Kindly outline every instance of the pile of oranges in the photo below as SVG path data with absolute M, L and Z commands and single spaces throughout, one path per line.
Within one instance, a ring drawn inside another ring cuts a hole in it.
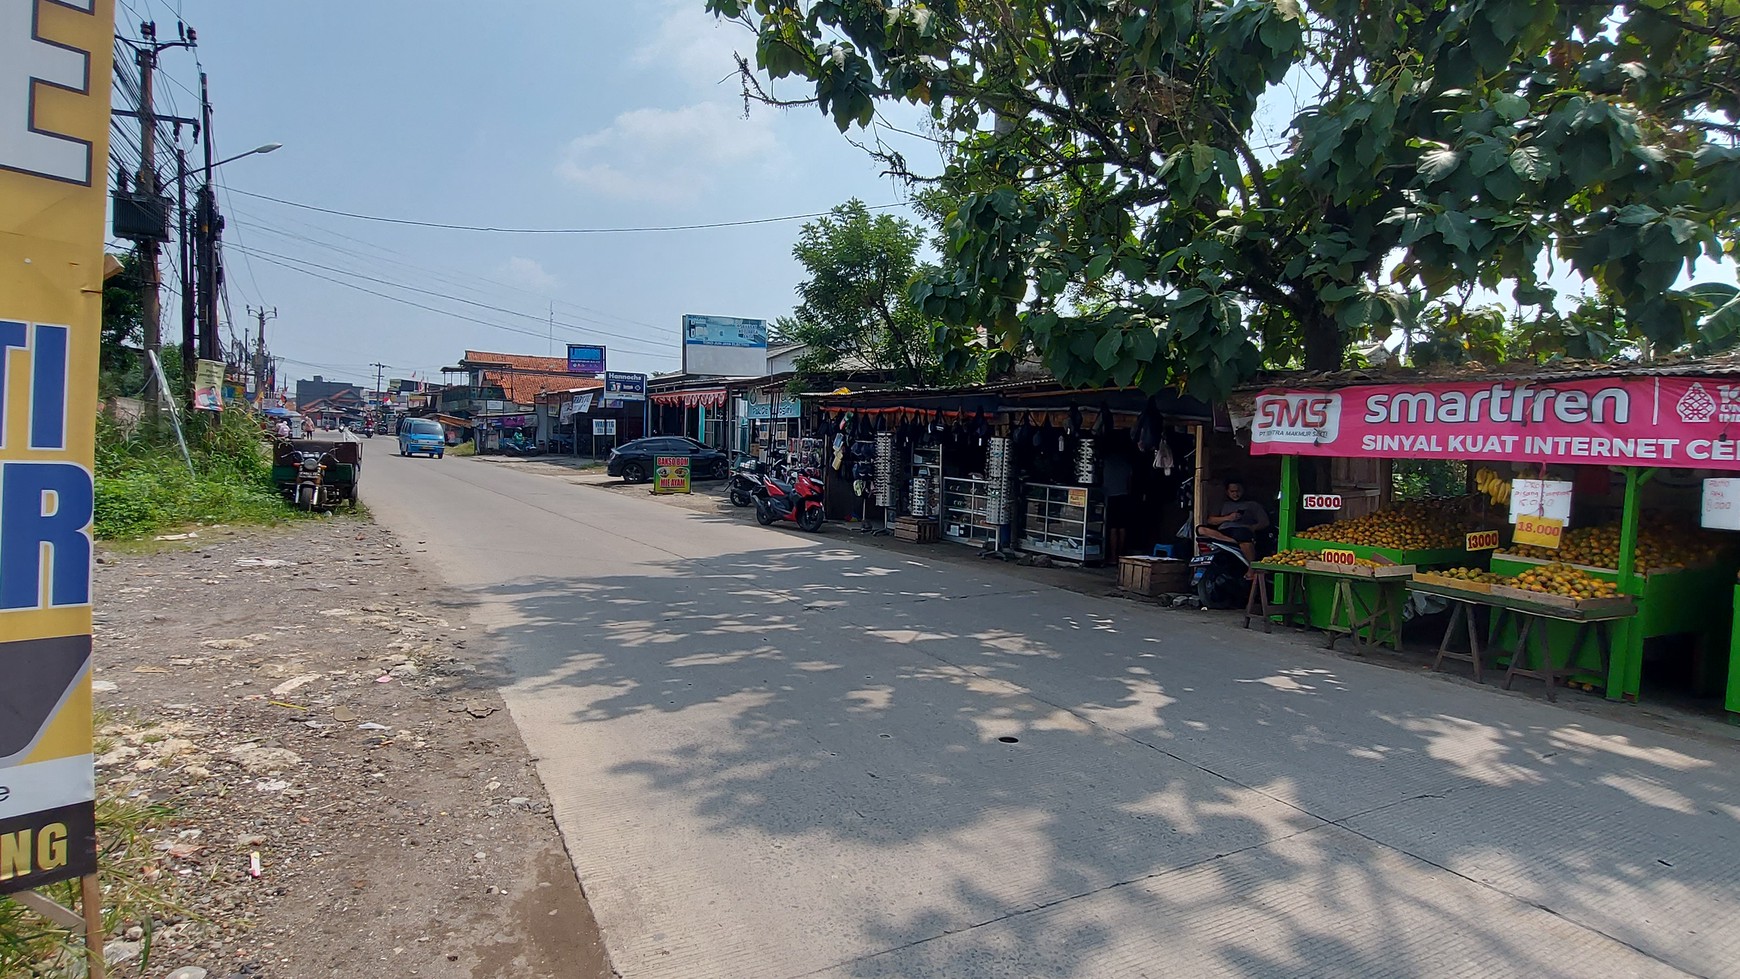
M 1639 528 L 1635 568 L 1640 573 L 1698 566 L 1712 563 L 1720 557 L 1721 546 L 1712 535 L 1700 535 L 1695 529 L 1653 521 Z M 1527 545 L 1515 545 L 1509 550 L 1520 556 L 1616 570 L 1619 566 L 1620 548 L 1620 525 L 1615 523 L 1598 526 L 1567 529 L 1558 551 Z
M 1449 500 L 1418 501 L 1401 504 L 1392 508 L 1308 529 L 1297 534 L 1300 538 L 1329 542 L 1403 550 L 1459 549 L 1464 546 L 1468 523 L 1463 511 L 1463 497 Z
M 1502 583 L 1521 590 L 1562 596 L 1580 600 L 1617 597 L 1619 593 L 1616 583 L 1599 578 L 1563 563 L 1555 563 L 1532 568 L 1519 574 L 1512 580 Z

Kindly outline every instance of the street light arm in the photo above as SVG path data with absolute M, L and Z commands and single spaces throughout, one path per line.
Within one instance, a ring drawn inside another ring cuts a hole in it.
M 282 148 L 282 143 L 269 143 L 245 152 L 210 164 L 204 169 L 208 171 L 222 165 L 253 155 L 270 153 Z

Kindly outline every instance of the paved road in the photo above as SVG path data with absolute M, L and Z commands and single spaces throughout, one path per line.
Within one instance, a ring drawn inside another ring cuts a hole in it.
M 1432 677 L 1332 658 L 1292 637 L 1236 632 L 1221 618 L 1048 589 L 991 567 L 910 558 L 832 534 L 801 537 L 472 459 L 404 460 L 374 450 L 363 491 L 371 507 L 476 603 L 511 680 L 506 699 L 534 754 L 617 969 L 626 977 L 851 977 L 1740 976 L 1740 757 L 1732 745 L 1664 734 Z

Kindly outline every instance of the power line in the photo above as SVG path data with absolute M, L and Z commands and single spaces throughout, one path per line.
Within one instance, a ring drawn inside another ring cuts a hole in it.
M 264 262 L 295 272 L 392 301 L 442 315 L 513 333 L 525 335 L 546 340 L 546 333 L 519 328 L 431 306 L 395 296 L 290 264 L 258 256 Z M 650 356 L 668 356 L 665 354 L 624 348 L 624 352 Z
M 406 253 L 309 222 L 275 215 L 274 220 L 287 220 L 317 233 L 355 243 L 373 251 L 367 253 L 272 225 L 232 205 L 231 214 L 243 217 L 257 230 L 370 262 L 386 262 L 438 280 L 441 284 L 463 288 L 479 295 L 488 295 L 491 290 L 506 290 L 606 318 L 602 320 L 579 313 L 569 314 L 575 319 L 604 326 L 627 324 L 657 331 L 665 329 L 654 324 L 581 304 L 463 270 L 421 265 L 389 256 L 411 257 Z M 482 283 L 492 289 L 486 289 L 455 282 L 456 277 Z
M 238 243 L 232 247 L 246 255 L 255 255 L 266 261 L 273 259 L 294 263 L 329 272 L 437 298 L 460 303 L 493 312 L 501 313 L 542 323 L 547 321 L 544 317 L 450 295 L 295 257 L 247 247 Z M 595 334 L 629 341 L 662 344 L 674 347 L 676 343 L 607 332 L 593 328 L 558 322 L 565 329 L 589 335 Z M 662 354 L 651 351 L 622 348 L 627 352 L 658 356 Z
M 719 229 L 795 221 L 824 217 L 831 213 L 826 211 L 784 216 L 688 225 L 602 228 L 521 228 L 474 226 L 369 215 L 326 208 L 235 189 L 233 193 L 320 213 L 360 220 L 407 226 L 459 231 L 513 234 L 581 235 L 672 232 Z M 910 206 L 906 201 L 869 206 L 870 211 Z

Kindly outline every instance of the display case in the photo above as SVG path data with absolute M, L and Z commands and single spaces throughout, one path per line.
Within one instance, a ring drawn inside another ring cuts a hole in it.
M 929 520 L 936 520 L 941 516 L 943 476 L 940 447 L 919 447 L 913 449 L 910 462 L 908 491 L 904 507 L 908 514 Z
M 945 539 L 982 547 L 989 540 L 999 547 L 1002 539 L 1002 524 L 994 519 L 1002 507 L 994 486 L 987 480 L 946 476 L 943 481 L 941 534 Z
M 1017 542 L 1019 550 L 1085 564 L 1098 564 L 1104 559 L 1105 521 L 1105 506 L 1099 490 L 1077 487 L 1028 483 L 1025 489 L 1022 524 Z

